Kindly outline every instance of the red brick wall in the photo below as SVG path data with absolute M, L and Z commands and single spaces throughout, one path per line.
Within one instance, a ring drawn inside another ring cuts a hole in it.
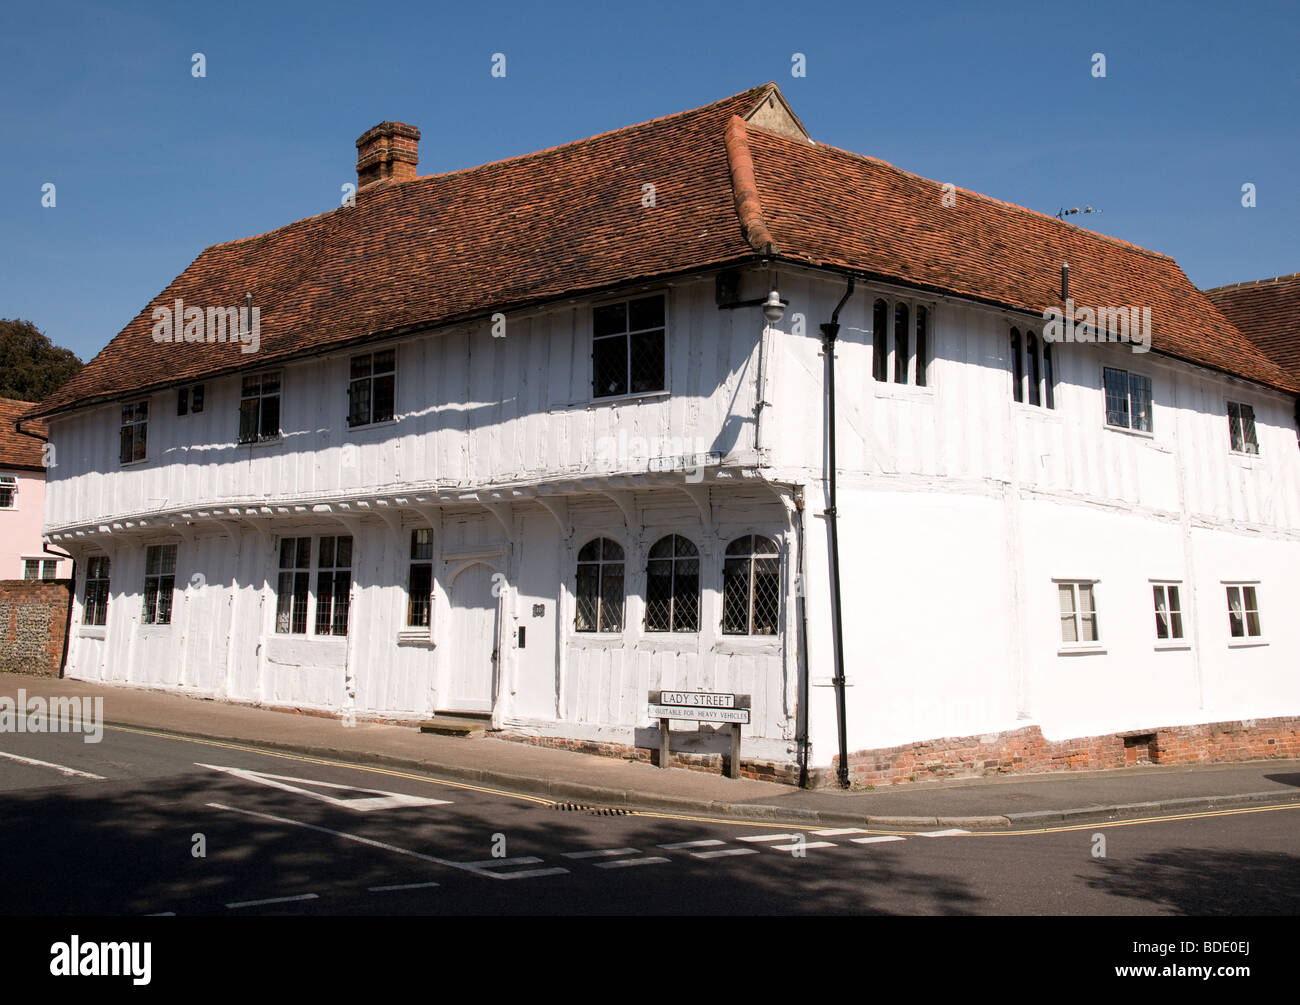
M 1265 719 L 1221 722 L 1175 727 L 1160 727 L 1057 741 L 1046 740 L 1037 725 L 990 736 L 971 736 L 920 741 L 893 747 L 849 753 L 849 776 L 854 785 L 885 785 L 927 780 L 1072 770 L 1092 770 L 1118 768 L 1136 764 L 1190 764 L 1280 758 L 1300 758 L 1300 717 L 1278 717 Z M 833 783 L 839 763 L 838 756 L 826 778 Z
M 72 599 L 72 585 L 70 580 L 44 581 L 0 580 L 0 672 L 14 672 L 53 676 L 61 675 L 68 618 Z

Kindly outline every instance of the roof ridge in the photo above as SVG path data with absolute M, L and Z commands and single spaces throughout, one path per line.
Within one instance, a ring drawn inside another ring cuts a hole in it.
M 1289 282 L 1300 279 L 1300 272 L 1278 276 L 1245 281 L 1214 287 L 1206 288 L 1201 291 L 1205 294 L 1255 286 L 1261 286 L 1269 284 Z
M 387 184 L 365 195 L 369 197 L 405 188 L 416 183 L 469 175 L 479 171 L 527 161 L 562 150 L 609 137 L 661 125 L 672 120 L 705 113 L 751 95 L 760 98 L 773 89 L 779 89 L 775 82 L 769 82 L 722 98 L 708 104 L 616 128 L 541 149 L 462 168 L 417 177 L 403 182 Z M 232 246 L 259 239 L 300 224 L 329 216 L 349 207 L 340 206 L 290 222 L 264 232 L 209 245 L 203 252 L 216 248 Z
M 959 186 L 953 186 L 957 191 L 990 204 L 1001 206 L 1086 235 L 1124 247 L 1159 260 L 1175 262 L 1172 256 L 1136 244 L 1126 240 L 1097 232 L 1059 219 L 1043 212 Z M 837 147 L 832 144 L 814 142 L 810 144 L 799 143 L 787 137 L 769 130 L 763 130 L 764 135 L 792 143 L 799 148 L 805 148 L 809 145 L 853 159 L 867 162 L 881 166 L 904 176 L 930 184 L 941 186 L 946 184 L 897 166 L 881 158 L 863 154 Z
M 724 135 L 724 143 L 730 170 L 731 183 L 736 212 L 746 240 L 755 251 L 772 254 L 778 250 L 763 215 L 762 204 L 755 177 L 752 156 L 748 143 L 746 123 L 739 115 L 734 114 L 729 118 Z

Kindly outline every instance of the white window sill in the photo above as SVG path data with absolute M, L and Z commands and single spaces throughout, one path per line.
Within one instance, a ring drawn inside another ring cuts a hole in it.
M 1104 646 L 1098 645 L 1088 645 L 1084 646 L 1063 646 L 1058 649 L 1058 656 L 1095 655 L 1102 655 L 1107 654 L 1107 650 Z
M 1154 443 L 1155 437 L 1154 432 L 1145 431 L 1124 427 L 1116 426 L 1108 423 L 1103 425 L 1104 429 L 1110 432 L 1126 435 Z
M 1247 637 L 1243 638 L 1232 638 L 1228 643 L 1228 648 L 1246 648 L 1268 646 L 1268 642 L 1259 637 Z
M 420 647 L 432 649 L 436 647 L 427 628 L 413 628 L 401 630 L 396 635 L 397 646 Z
M 146 464 L 149 458 L 147 457 L 142 459 L 125 462 L 121 462 L 119 459 L 119 468 L 123 468 L 139 466 Z
M 909 400 L 918 400 L 931 401 L 935 400 L 936 392 L 932 386 L 918 386 L 914 384 L 902 384 L 892 381 L 877 381 L 873 379 L 873 389 L 876 396 Z
M 588 408 L 593 408 L 601 405 L 634 402 L 644 399 L 666 398 L 671 394 L 667 388 L 655 391 L 639 392 L 617 395 L 592 397 L 585 403 Z
M 284 441 L 283 435 L 273 437 L 259 438 L 255 440 L 240 442 L 237 445 L 241 447 L 255 448 L 277 446 L 282 445 Z
M 1185 640 L 1163 640 L 1154 644 L 1154 651 L 1186 651 L 1191 649 L 1191 645 Z
M 78 637 L 87 638 L 101 639 L 106 639 L 106 626 L 82 625 L 78 627 Z
M 615 644 L 622 645 L 624 641 L 624 634 L 620 632 L 614 633 L 582 632 L 572 629 L 569 636 L 570 641 L 581 645 L 600 646 L 606 646 Z
M 1058 423 L 1062 421 L 1055 408 L 1049 408 L 1044 405 L 1034 405 L 1013 400 L 1012 404 L 1015 411 L 1024 416 L 1050 420 Z
M 379 428 L 394 426 L 398 425 L 398 418 L 394 417 L 393 419 L 356 425 L 348 425 L 345 420 L 345 428 L 348 433 L 356 433 L 363 432 Z

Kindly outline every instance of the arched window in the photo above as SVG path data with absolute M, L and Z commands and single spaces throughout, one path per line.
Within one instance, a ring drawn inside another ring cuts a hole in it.
M 899 303 L 895 307 L 894 337 L 895 341 L 894 352 L 895 356 L 894 375 L 895 382 L 901 384 L 908 384 L 909 353 L 909 310 L 907 304 Z
M 1015 402 L 1023 402 L 1024 398 L 1022 380 L 1023 371 L 1022 364 L 1022 351 L 1021 336 L 1018 328 L 1012 327 L 1010 333 L 1010 342 L 1012 366 L 1013 394 Z
M 726 549 L 724 565 L 723 602 L 723 635 L 774 635 L 778 633 L 780 603 L 779 562 L 777 546 L 771 539 L 758 535 L 746 535 L 731 542 Z
M 1040 366 L 1038 350 L 1038 342 L 1033 332 L 1026 332 L 1028 403 L 1037 406 L 1041 404 L 1039 383 L 1040 377 Z
M 656 542 L 649 551 L 647 569 L 645 626 L 646 632 L 696 632 L 699 628 L 699 566 L 698 549 L 690 540 L 679 535 L 669 535 Z
M 888 380 L 888 326 L 889 322 L 888 305 L 884 299 L 876 299 L 873 310 L 873 354 L 872 358 L 873 378 L 877 381 L 884 382 Z
M 915 355 L 916 361 L 915 380 L 916 386 L 925 387 L 927 382 L 928 348 L 928 323 L 929 317 L 927 308 L 919 305 L 916 310 Z
M 575 630 L 579 632 L 621 632 L 623 627 L 624 593 L 624 550 L 618 543 L 606 538 L 597 538 L 583 546 L 578 553 Z

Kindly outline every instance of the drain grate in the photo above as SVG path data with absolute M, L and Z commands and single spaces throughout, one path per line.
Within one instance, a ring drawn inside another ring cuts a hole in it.
M 583 812 L 591 815 L 604 816 L 623 816 L 632 815 L 632 811 L 628 809 L 595 806 L 583 804 L 569 803 L 552 803 L 551 808 L 557 810 L 575 812 Z

